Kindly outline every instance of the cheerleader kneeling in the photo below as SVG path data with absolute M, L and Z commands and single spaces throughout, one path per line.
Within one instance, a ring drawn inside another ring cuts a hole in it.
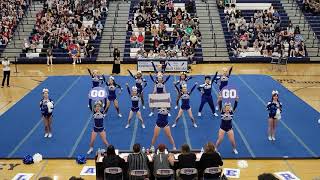
M 97 134 L 99 134 L 103 142 L 107 147 L 109 143 L 106 138 L 106 132 L 103 123 L 105 115 L 103 112 L 103 105 L 101 101 L 96 101 L 92 110 L 93 111 L 93 115 L 94 125 L 91 135 L 89 147 L 87 154 L 91 154 L 93 151 L 94 142 L 96 138 Z
M 225 103 L 223 107 L 222 106 L 222 96 L 220 95 L 218 99 L 218 104 L 221 115 L 221 122 L 219 131 L 218 135 L 218 139 L 216 143 L 216 148 L 218 148 L 222 141 L 224 137 L 224 136 L 226 132 L 231 143 L 233 148 L 233 152 L 238 155 L 238 151 L 236 149 L 236 144 L 234 136 L 234 133 L 232 125 L 233 116 L 235 111 L 238 104 L 238 97 L 236 98 L 232 109 L 231 104 L 232 103 Z
M 279 100 L 279 95 L 278 91 L 272 91 L 272 95 L 271 102 L 270 100 L 267 104 L 267 111 L 269 111 L 268 126 L 268 140 L 271 141 L 275 141 L 275 133 L 276 129 L 277 121 L 281 119 L 282 105 L 282 104 Z
M 43 89 L 42 94 L 43 97 L 42 98 L 40 102 L 40 108 L 45 129 L 45 133 L 44 137 L 47 138 L 51 138 L 52 136 L 52 122 L 53 104 L 54 104 L 52 100 L 49 97 L 49 90 L 47 89 Z
M 167 108 L 159 108 L 158 111 L 158 116 L 156 122 L 156 124 L 154 128 L 154 133 L 151 144 L 151 149 L 154 149 L 154 145 L 160 133 L 161 129 L 163 129 L 165 133 L 165 134 L 169 140 L 170 144 L 173 146 L 173 150 L 177 149 L 173 138 L 171 132 L 168 120 L 168 116 L 169 112 Z

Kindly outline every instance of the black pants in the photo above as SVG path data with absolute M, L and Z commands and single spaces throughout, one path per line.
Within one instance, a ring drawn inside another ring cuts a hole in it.
M 2 86 L 4 86 L 5 80 L 6 78 L 7 80 L 7 86 L 9 86 L 10 75 L 10 71 L 3 71 L 3 75 Z

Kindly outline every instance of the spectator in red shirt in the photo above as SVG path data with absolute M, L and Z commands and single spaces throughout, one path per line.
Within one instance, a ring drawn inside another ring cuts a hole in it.
M 140 32 L 137 39 L 138 47 L 143 47 L 144 41 L 144 37 L 142 33 L 143 32 Z

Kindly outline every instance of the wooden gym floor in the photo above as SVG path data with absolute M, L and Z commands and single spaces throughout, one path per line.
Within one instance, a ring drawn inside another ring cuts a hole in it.
M 318 111 L 320 111 L 320 64 L 288 64 L 287 71 L 282 67 L 273 66 L 269 64 L 234 64 L 233 74 L 264 74 L 269 75 L 280 82 L 286 87 Z M 15 68 L 13 64 L 11 69 L 11 88 L 0 88 L 0 115 L 11 107 L 31 90 L 37 86 L 41 81 L 45 80 L 47 76 L 64 75 L 87 75 L 87 67 L 91 69 L 97 69 L 102 73 L 107 74 L 111 72 L 112 65 L 105 65 L 101 64 L 91 65 L 72 65 L 67 64 L 63 65 L 54 65 L 49 67 L 45 65 L 18 65 L 18 73 L 15 73 Z M 27 165 L 23 165 L 22 160 L 18 159 L 6 160 L 8 159 L 0 159 L 0 180 L 11 179 L 18 173 L 34 173 L 33 179 L 38 179 L 39 177 L 48 176 L 57 179 L 67 179 L 72 176 L 79 176 L 81 170 L 84 165 L 77 165 L 75 160 L 43 160 L 40 164 Z M 241 179 L 246 180 L 256 180 L 258 175 L 265 172 L 290 171 L 298 176 L 302 180 L 307 180 L 320 179 L 320 159 L 316 160 L 248 160 L 249 167 L 241 170 Z M 202 65 L 193 65 L 191 74 L 212 74 L 226 66 L 231 66 L 232 64 L 202 64 Z M 233 168 L 237 168 L 237 160 L 224 160 L 224 167 Z M 136 69 L 136 65 L 121 65 L 121 75 L 127 75 L 127 69 Z M 89 160 L 86 165 L 94 165 L 94 160 Z M 96 178 L 87 176 L 83 179 L 94 179 Z M 16 167 L 10 168 L 11 167 L 16 165 Z

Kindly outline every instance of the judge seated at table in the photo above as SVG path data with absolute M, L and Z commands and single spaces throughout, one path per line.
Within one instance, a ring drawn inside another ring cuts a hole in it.
M 107 148 L 106 154 L 105 155 L 103 159 L 103 166 L 104 170 L 106 168 L 115 167 L 119 167 L 124 170 L 125 164 L 125 160 L 123 159 L 117 155 L 116 155 L 114 146 L 113 145 L 109 145 Z

